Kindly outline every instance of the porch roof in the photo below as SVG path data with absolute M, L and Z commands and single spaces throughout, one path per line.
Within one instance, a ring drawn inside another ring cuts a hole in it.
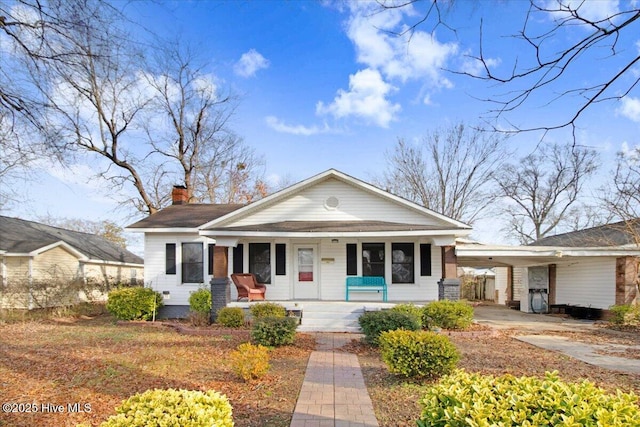
M 447 230 L 451 231 L 451 227 L 435 226 L 431 225 L 409 224 L 378 221 L 282 221 L 282 222 L 226 227 L 212 227 L 207 229 L 207 231 L 238 232 L 274 232 L 297 233 L 350 232 L 373 232 L 396 231 L 438 231 Z

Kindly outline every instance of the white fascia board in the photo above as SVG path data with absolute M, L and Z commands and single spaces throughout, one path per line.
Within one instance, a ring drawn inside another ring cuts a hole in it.
M 199 228 L 185 228 L 176 227 L 172 228 L 125 228 L 124 230 L 128 232 L 153 233 L 174 233 L 191 234 L 199 232 Z
M 127 262 L 113 261 L 103 260 L 91 259 L 88 259 L 81 261 L 85 264 L 109 265 L 128 267 L 143 268 L 144 264 L 131 263 Z
M 632 249 L 627 249 L 619 247 L 587 247 L 583 248 L 569 247 L 546 247 L 542 246 L 536 247 L 508 246 L 479 246 L 475 244 L 473 248 L 463 245 L 458 245 L 456 248 L 456 255 L 464 257 L 482 256 L 505 257 L 554 257 L 558 258 L 569 257 L 621 256 L 640 256 L 640 249 L 636 248 Z
M 302 181 L 278 192 L 272 194 L 258 201 L 209 222 L 199 228 L 206 229 L 226 221 L 235 217 L 241 217 L 248 212 L 260 209 L 261 206 L 286 197 L 298 191 L 330 177 L 333 177 L 358 187 L 411 209 L 438 219 L 461 229 L 471 229 L 470 225 L 457 221 L 405 199 L 385 191 L 358 179 L 345 174 L 334 169 L 330 169 L 326 171 Z
M 36 256 L 42 253 L 57 247 L 61 247 L 65 249 L 72 254 L 81 260 L 87 260 L 88 257 L 70 245 L 63 241 L 59 241 L 52 244 L 44 246 L 29 253 L 29 256 Z
M 327 238 L 368 237 L 420 237 L 443 236 L 451 236 L 449 240 L 455 243 L 455 237 L 464 234 L 467 230 L 448 230 L 426 231 L 422 230 L 406 231 L 387 231 L 365 232 L 289 232 L 247 231 L 243 232 L 233 231 L 209 231 L 203 230 L 200 235 L 211 237 L 215 237 L 217 241 L 220 236 L 232 236 L 237 238 L 248 237 L 299 238 Z

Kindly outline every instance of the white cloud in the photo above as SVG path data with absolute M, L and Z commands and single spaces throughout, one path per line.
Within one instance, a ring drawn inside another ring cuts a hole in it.
M 293 125 L 289 125 L 274 116 L 269 116 L 264 119 L 267 125 L 278 132 L 296 135 L 310 136 L 322 133 L 327 133 L 332 131 L 326 124 L 322 127 L 315 126 Z
M 622 104 L 616 111 L 623 116 L 628 118 L 633 121 L 640 123 L 640 98 L 635 98 L 627 96 L 621 100 Z
M 393 104 L 385 98 L 389 93 L 397 89 L 385 82 L 377 70 L 368 68 L 350 76 L 349 81 L 349 91 L 339 90 L 333 102 L 327 105 L 322 102 L 318 102 L 316 109 L 317 114 L 330 114 L 337 118 L 343 118 L 351 116 L 356 116 L 381 127 L 387 128 L 401 108 L 400 104 Z
M 235 64 L 234 69 L 236 74 L 246 78 L 255 76 L 256 72 L 262 69 L 268 68 L 270 62 L 265 58 L 258 52 L 254 49 L 252 49 L 242 55 L 239 61 Z
M 411 7 L 387 10 L 381 13 L 376 11 L 379 6 L 374 2 L 353 2 L 351 8 L 351 16 L 348 23 L 347 34 L 355 45 L 358 61 L 368 67 L 377 69 L 388 79 L 398 79 L 403 82 L 412 79 L 426 80 L 428 84 L 437 87 L 452 87 L 451 83 L 444 75 L 442 69 L 450 58 L 459 51 L 456 43 L 441 43 L 437 40 L 435 32 L 430 34 L 423 31 L 416 30 L 411 32 L 405 32 L 408 28 L 401 22 L 405 14 L 412 14 Z
M 501 58 L 492 58 L 484 59 L 485 63 L 478 59 L 474 57 L 472 57 L 470 52 L 466 52 L 461 64 L 460 68 L 460 72 L 468 73 L 473 76 L 482 76 L 486 74 L 485 65 L 491 70 L 498 67 L 501 63 Z

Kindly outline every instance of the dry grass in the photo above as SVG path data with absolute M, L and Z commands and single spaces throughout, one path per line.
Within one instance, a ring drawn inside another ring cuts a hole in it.
M 249 331 L 209 327 L 195 330 L 154 325 L 149 323 L 116 324 L 109 315 L 94 318 L 66 319 L 0 325 L 0 401 L 37 405 L 38 413 L 0 413 L 0 426 L 14 427 L 29 426 L 72 426 L 84 422 L 94 426 L 105 420 L 123 400 L 136 393 L 155 388 L 179 388 L 197 390 L 214 389 L 227 395 L 233 407 L 236 426 L 289 426 L 309 355 L 315 344 L 313 337 L 298 333 L 296 345 L 275 349 L 270 353 L 272 367 L 268 375 L 260 381 L 246 383 L 234 374 L 229 363 L 229 353 L 241 343 L 249 340 Z M 90 412 L 70 413 L 67 404 L 89 404 Z M 42 404 L 62 405 L 64 413 L 42 413 L 43 409 L 53 408 Z

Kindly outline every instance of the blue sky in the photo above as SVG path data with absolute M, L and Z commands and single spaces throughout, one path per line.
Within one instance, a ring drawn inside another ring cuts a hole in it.
M 179 1 L 157 4 L 132 2 L 124 9 L 136 21 L 155 32 L 188 41 L 210 65 L 206 71 L 214 76 L 217 84 L 237 94 L 241 99 L 231 127 L 266 160 L 266 176 L 274 182 L 284 177 L 296 182 L 332 167 L 368 182 L 386 168 L 386 155 L 400 137 L 416 142 L 426 133 L 462 121 L 475 125 L 491 106 L 480 100 L 504 92 L 503 88 L 444 70 L 470 70 L 478 66 L 467 57 L 478 54 L 480 42 L 479 21 L 484 20 L 484 51 L 497 71 L 508 72 L 521 48 L 510 36 L 521 28 L 528 1 L 460 2 L 444 18 L 457 32 L 427 23 L 419 27 L 410 42 L 389 33 L 419 20 L 420 12 L 408 8 L 376 14 L 367 2 L 271 1 Z M 38 172 L 36 182 L 29 184 L 27 200 L 4 214 L 32 218 L 42 215 L 100 220 L 113 219 L 126 226 L 126 213 L 115 210 L 115 202 L 105 195 L 109 189 L 91 177 L 91 169 L 84 164 L 65 171 L 55 167 Z M 640 125 L 640 95 L 635 91 L 622 102 L 602 103 L 586 113 L 577 132 L 579 143 L 597 149 L 603 158 L 602 177 L 608 176 L 616 152 L 627 146 L 635 146 Z M 547 124 L 572 110 L 572 99 L 563 99 L 549 105 L 534 97 L 525 107 L 507 117 L 513 123 L 524 126 Z M 600 63 L 606 52 L 582 57 L 583 65 L 570 76 L 571 81 L 589 84 L 609 70 Z M 540 134 L 530 133 L 515 136 L 510 143 L 516 156 L 527 155 L 540 141 Z M 475 236 L 486 241 L 502 241 L 490 224 L 479 222 Z M 616 7 L 617 2 L 586 2 L 596 16 Z M 546 142 L 569 142 L 566 130 L 546 135 Z M 640 49 L 637 39 L 623 40 L 625 49 Z M 562 35 L 569 40 L 579 36 L 583 28 L 577 28 Z M 551 17 L 540 16 L 531 25 L 547 25 Z M 560 89 L 552 87 L 543 95 L 547 97 Z

